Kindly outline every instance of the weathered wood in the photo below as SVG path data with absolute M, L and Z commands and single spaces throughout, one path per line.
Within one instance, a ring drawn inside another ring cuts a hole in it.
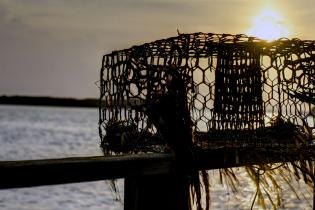
M 216 169 L 223 168 L 240 167 L 248 165 L 254 165 L 285 162 L 290 162 L 302 160 L 315 160 L 315 146 L 311 146 L 313 147 L 308 150 L 303 151 L 303 149 L 299 150 L 278 148 L 243 148 L 237 148 L 239 149 L 231 148 L 228 149 L 224 148 L 211 150 L 200 152 L 198 154 L 198 159 L 197 163 L 199 169 Z
M 6 161 L 0 162 L 0 189 L 46 185 L 80 182 L 101 180 L 117 178 L 122 178 L 128 176 L 150 175 L 159 174 L 166 174 L 170 172 L 172 162 L 170 161 L 172 156 L 165 154 L 145 154 L 141 155 L 120 156 L 112 157 L 81 157 L 57 159 L 41 160 L 15 161 Z
M 163 210 L 187 209 L 189 203 L 184 203 L 185 199 L 182 198 L 183 192 L 179 191 L 182 189 L 182 183 L 174 173 L 158 175 L 130 177 L 125 178 L 124 204 L 124 210 Z
M 140 155 L 134 155 L 110 157 L 80 157 L 57 159 L 20 161 L 4 161 L 0 162 L 0 189 L 15 188 L 68 183 L 93 181 L 134 176 L 154 175 L 163 174 L 168 174 L 173 171 L 173 157 L 169 154 L 142 154 Z M 258 164 L 293 161 L 300 160 L 301 156 L 288 151 L 287 154 L 283 150 L 281 153 L 276 150 L 268 150 L 216 149 L 197 153 L 198 159 L 196 163 L 198 169 L 213 169 L 235 167 Z M 315 160 L 315 155 L 311 153 L 304 158 Z

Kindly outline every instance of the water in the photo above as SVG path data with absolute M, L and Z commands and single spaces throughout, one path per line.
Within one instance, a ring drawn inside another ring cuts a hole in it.
M 44 107 L 20 106 L 6 106 L 0 105 L 0 160 L 18 160 L 52 158 L 57 158 L 75 156 L 93 156 L 102 154 L 99 148 L 99 140 L 97 127 L 98 117 L 98 113 L 97 109 L 85 108 L 66 108 Z M 91 182 L 61 185 L 47 186 L 20 189 L 0 190 L 0 210 L 81 210 L 85 209 L 94 210 L 122 210 L 123 206 L 120 201 L 115 201 L 113 195 L 105 181 L 100 181 L 96 182 Z M 255 192 L 255 188 L 251 183 L 242 169 L 237 169 L 240 180 L 238 193 L 232 193 L 230 189 L 225 186 L 220 184 L 217 171 L 210 171 L 212 177 L 211 181 L 211 209 L 249 209 Z M 297 199 L 295 195 L 285 185 L 282 192 L 283 196 L 283 202 L 280 209 L 312 209 L 312 195 L 306 188 L 303 182 L 297 182 L 293 185 L 299 193 L 304 194 L 306 199 Z M 121 189 L 123 189 L 123 181 L 119 179 L 118 183 Z M 260 209 L 259 205 L 254 209 Z
M 32 159 L 57 158 L 75 156 L 93 156 L 102 154 L 99 148 L 99 142 L 97 126 L 98 118 L 98 110 L 89 108 L 66 108 L 44 107 L 18 106 L 6 106 L 0 105 L 0 160 L 15 160 Z M 5 190 L 0 190 L 0 210 L 81 210 L 85 209 L 98 210 L 123 210 L 122 203 L 113 200 L 113 195 L 105 181 L 100 181 L 96 182 L 91 182 L 61 185 Z M 122 182 L 120 179 L 119 183 L 122 189 Z

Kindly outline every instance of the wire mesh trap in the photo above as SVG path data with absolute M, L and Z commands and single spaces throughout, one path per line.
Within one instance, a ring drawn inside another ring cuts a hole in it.
M 275 146 L 288 147 L 303 143 L 310 146 L 313 142 L 314 128 L 314 117 L 311 111 L 314 105 L 315 88 L 315 42 L 295 39 L 282 39 L 272 42 L 268 42 L 243 35 L 235 35 L 196 33 L 194 34 L 182 34 L 178 36 L 149 43 L 119 51 L 115 51 L 103 57 L 100 86 L 101 90 L 100 124 L 100 134 L 102 141 L 102 146 L 105 150 L 117 152 L 152 152 L 164 151 L 166 143 L 156 126 L 148 116 L 148 111 L 156 99 L 170 92 L 169 82 L 175 71 L 185 84 L 186 102 L 190 113 L 195 144 L 204 149 L 216 147 L 270 147 Z

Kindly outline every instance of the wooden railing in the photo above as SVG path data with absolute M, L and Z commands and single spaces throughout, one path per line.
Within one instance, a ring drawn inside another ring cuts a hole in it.
M 78 157 L 57 159 L 37 160 L 15 161 L 4 161 L 0 162 L 0 189 L 16 188 L 69 183 L 93 181 L 120 178 L 125 178 L 125 210 L 135 210 L 148 209 L 148 205 L 152 209 L 174 209 L 174 205 L 166 205 L 166 202 L 173 202 L 174 191 L 165 189 L 171 188 L 172 180 L 169 175 L 173 173 L 174 163 L 172 155 L 168 154 L 139 154 L 137 155 L 107 157 L 102 156 L 92 157 Z M 216 149 L 197 153 L 196 166 L 200 169 L 213 169 L 224 168 L 267 163 L 284 162 L 300 160 L 301 156 L 287 155 L 282 151 L 278 155 L 276 151 L 261 150 L 260 152 L 238 149 Z M 152 202 L 163 203 L 160 205 L 153 205 Z

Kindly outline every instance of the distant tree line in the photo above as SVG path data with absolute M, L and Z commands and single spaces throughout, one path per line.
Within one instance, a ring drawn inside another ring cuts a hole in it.
M 98 107 L 99 105 L 99 100 L 90 98 L 91 99 L 83 99 L 65 98 L 47 97 L 43 97 L 23 96 L 0 96 L 0 104 L 24 105 L 28 105 L 49 106 L 55 106 L 76 107 Z
M 22 105 L 28 105 L 49 106 L 54 106 L 75 107 L 99 107 L 99 99 L 95 99 L 91 98 L 85 99 L 64 98 L 54 97 L 44 97 L 22 96 L 7 96 L 3 95 L 5 96 L 0 96 L 0 104 Z M 135 104 L 141 103 L 141 100 L 132 100 L 134 101 L 130 101 L 130 103 Z M 103 101 L 103 106 L 114 106 L 118 104 L 107 104 Z M 313 107 L 311 112 L 315 117 L 315 107 Z M 124 105 L 128 102 L 124 101 L 123 103 Z

